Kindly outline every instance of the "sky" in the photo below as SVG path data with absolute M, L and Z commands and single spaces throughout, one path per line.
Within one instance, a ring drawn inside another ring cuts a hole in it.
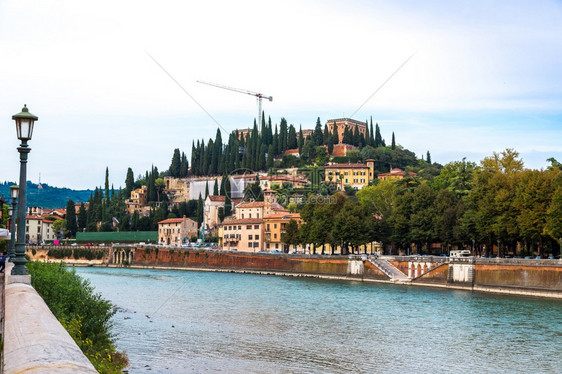
M 12 118 L 26 103 L 30 111 L 39 117 L 30 146 L 28 180 L 60 187 L 91 189 L 104 184 L 106 166 L 115 189 L 124 184 L 128 166 L 138 175 L 156 165 L 161 172 L 169 167 L 175 147 L 190 155 L 193 140 L 214 138 L 219 125 L 225 135 L 234 129 L 251 127 L 258 111 L 255 97 L 198 83 L 207 81 L 273 96 L 273 102 L 263 101 L 263 111 L 277 124 L 283 116 L 298 128 L 313 128 L 318 116 L 324 124 L 329 119 L 346 117 L 377 122 L 388 144 L 394 131 L 397 143 L 415 152 L 420 159 L 429 150 L 433 161 L 443 164 L 464 158 L 475 162 L 510 147 L 518 151 L 527 168 L 547 168 L 550 156 L 562 161 L 562 1 L 381 1 L 373 0 L 327 1 L 306 0 L 294 1 L 130 1 L 0 0 L 0 124 L 3 135 L 1 180 L 19 181 L 19 143 Z

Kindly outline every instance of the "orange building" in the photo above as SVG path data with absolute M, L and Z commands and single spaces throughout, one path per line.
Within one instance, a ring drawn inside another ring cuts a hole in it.
M 264 217 L 264 224 L 265 228 L 264 232 L 265 238 L 265 251 L 279 250 L 285 252 L 289 252 L 290 249 L 288 244 L 285 244 L 282 240 L 282 235 L 285 231 L 286 226 L 291 219 L 295 220 L 299 226 L 303 223 L 299 213 L 276 213 Z M 303 246 L 298 246 L 293 249 L 298 252 L 304 252 Z

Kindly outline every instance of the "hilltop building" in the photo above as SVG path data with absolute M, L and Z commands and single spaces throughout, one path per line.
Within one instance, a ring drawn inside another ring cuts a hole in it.
M 334 131 L 337 131 L 338 137 L 338 143 L 342 143 L 344 132 L 346 128 L 353 133 L 357 129 L 360 134 L 366 135 L 367 128 L 366 123 L 348 118 L 342 118 L 338 119 L 332 119 L 327 121 L 328 129 L 330 133 L 334 133 Z

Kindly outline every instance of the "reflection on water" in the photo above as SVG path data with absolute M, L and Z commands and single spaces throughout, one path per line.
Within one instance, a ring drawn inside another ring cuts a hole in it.
M 77 268 L 78 273 L 89 280 L 104 297 L 112 301 L 119 309 L 114 318 L 114 329 L 118 349 L 127 351 L 131 364 L 129 373 L 198 373 L 203 372 L 250 373 L 375 373 L 433 372 L 448 373 L 470 372 L 487 373 L 559 373 L 562 367 L 562 356 L 558 353 L 562 340 L 561 301 L 508 297 L 456 291 L 338 281 L 243 274 L 96 268 Z

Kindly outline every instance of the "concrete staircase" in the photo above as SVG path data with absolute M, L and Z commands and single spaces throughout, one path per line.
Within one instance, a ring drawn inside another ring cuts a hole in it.
M 410 282 L 411 280 L 407 276 L 388 261 L 384 259 L 378 258 L 370 258 L 367 260 L 374 265 L 385 274 L 389 277 L 391 281 L 398 282 Z

